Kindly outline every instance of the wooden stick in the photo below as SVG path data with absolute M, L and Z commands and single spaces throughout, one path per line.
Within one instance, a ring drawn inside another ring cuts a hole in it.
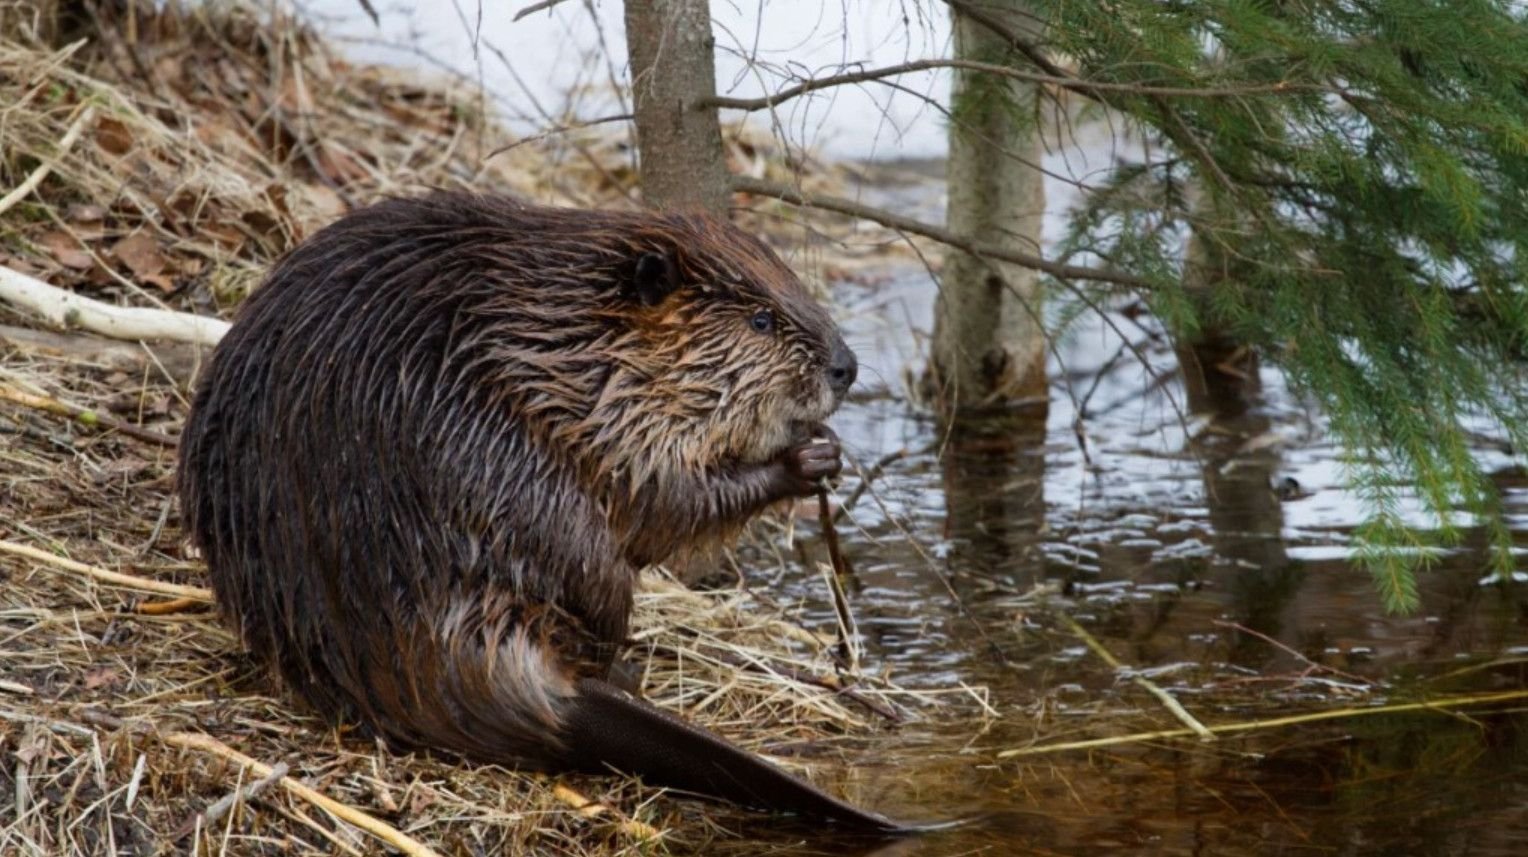
M 832 516 L 828 492 L 825 488 L 819 488 L 817 493 L 819 509 L 819 520 L 832 566 L 824 568 L 838 621 L 839 638 L 838 647 L 840 655 L 850 673 L 859 672 L 858 652 L 852 641 L 857 633 L 857 627 L 848 603 L 842 581 L 852 577 L 853 571 L 842 554 Z
M 207 602 L 214 601 L 211 589 L 175 584 L 111 571 L 54 555 L 40 549 L 6 540 L 0 540 L 0 553 L 7 553 L 27 558 L 86 576 L 107 584 L 144 591 Z
M 1432 701 L 1361 708 L 1348 708 L 1302 714 L 1264 720 L 1206 726 L 1211 733 L 1232 733 L 1264 730 L 1321 721 L 1385 714 L 1428 710 L 1445 711 L 1457 708 L 1528 699 L 1528 690 L 1516 690 L 1491 694 L 1451 697 Z M 1172 729 L 1006 750 L 998 753 L 997 757 L 1001 759 L 1058 752 L 1129 744 L 1162 739 L 1185 737 L 1195 734 L 1191 729 Z
M 219 319 L 188 313 L 152 308 L 121 307 L 77 295 L 0 265 L 0 299 L 36 314 L 60 328 L 79 327 L 117 339 L 134 340 L 168 339 L 214 346 L 230 328 L 229 323 Z
M 1214 733 L 1195 718 L 1167 691 L 1143 676 L 1136 675 L 1131 678 L 1132 682 L 1141 687 L 1158 699 L 1168 711 L 1187 726 L 1190 731 L 1202 740 L 1209 741 L 1217 740 Z M 1123 665 L 1090 633 L 1072 618 L 1064 613 L 1057 614 L 1063 623 L 1096 654 L 1116 671 L 1123 669 Z
M 182 383 L 193 375 L 205 356 L 206 347 L 180 343 L 161 343 L 152 349 L 140 344 L 85 334 L 69 334 L 0 324 L 0 343 L 27 353 L 90 363 L 123 370 L 140 370 L 149 365 L 162 366 L 173 379 Z
M 0 199 L 0 215 L 8 210 L 31 193 L 52 171 L 54 163 L 45 159 L 31 174 L 9 193 Z M 95 105 L 87 105 L 60 140 L 54 158 L 60 158 L 71 149 L 95 114 Z
M 178 440 L 170 436 L 101 414 L 93 410 L 68 404 L 49 397 L 31 394 L 0 384 L 0 400 L 4 400 L 45 412 L 66 417 L 88 426 L 102 426 L 144 441 L 171 447 L 178 445 Z

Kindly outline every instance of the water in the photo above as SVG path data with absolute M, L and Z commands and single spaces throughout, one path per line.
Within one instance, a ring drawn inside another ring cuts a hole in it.
M 1351 534 L 1364 509 L 1341 484 L 1336 450 L 1273 370 L 1261 369 L 1247 385 L 1186 386 L 1173 372 L 1175 357 L 1149 326 L 1114 316 L 1157 369 L 1150 375 L 1132 358 L 1110 363 L 1111 326 L 1097 321 L 1060 348 L 1046 425 L 984 426 L 946 435 L 900 393 L 904 366 L 918 363 L 908 326 L 927 329 L 930 285 L 922 272 L 906 271 L 879 286 L 839 285 L 833 293 L 849 339 L 862 353 L 866 386 L 833 421 L 856 459 L 870 463 L 899 448 L 912 452 L 890 464 L 841 531 L 857 577 L 852 598 L 871 671 L 886 669 L 907 686 L 985 686 L 992 713 L 968 702 L 856 741 L 834 786 L 896 817 L 981 816 L 970 826 L 897 844 L 888 854 L 1182 854 L 1509 855 L 1528 848 L 1528 715 L 1496 707 L 1449 713 L 1415 711 L 1291 726 L 1203 744 L 1189 738 L 1000 760 L 1004 749 L 1180 726 L 1153 698 L 1102 662 L 1056 615 L 1070 615 L 1127 665 L 1171 691 L 1204 723 L 1229 723 L 1311 711 L 1523 688 L 1528 677 L 1528 596 L 1482 584 L 1485 545 L 1476 533 L 1421 576 L 1422 609 L 1414 616 L 1386 616 L 1366 572 L 1351 563 Z M 844 854 L 861 846 L 742 821 L 747 838 L 715 842 L 706 853 Z M 1523 543 L 1528 544 L 1528 478 L 1497 449 L 1483 446 Z M 802 569 L 779 594 L 806 600 L 805 622 L 829 629 L 833 620 L 817 578 Z M 1072 424 L 1095 367 L 1107 367 L 1086 406 L 1085 455 Z M 1274 487 L 1291 475 L 1301 484 L 1281 498 Z

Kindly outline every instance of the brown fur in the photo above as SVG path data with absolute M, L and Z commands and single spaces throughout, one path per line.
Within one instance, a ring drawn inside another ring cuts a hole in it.
M 563 714 L 579 678 L 604 677 L 626 636 L 638 568 L 729 532 L 775 500 L 808 494 L 818 477 L 838 470 L 837 445 L 804 443 L 853 382 L 853 360 L 828 316 L 773 253 L 734 226 L 702 217 L 542 208 L 489 196 L 439 194 L 423 199 L 390 201 L 352 214 L 320 232 L 276 266 L 216 351 L 183 435 L 180 480 L 186 527 L 205 554 L 218 599 L 255 656 L 276 668 L 295 691 L 332 719 L 356 721 L 399 745 L 441 748 L 483 760 L 556 767 L 565 761 Z M 766 309 L 774 329 L 754 329 Z

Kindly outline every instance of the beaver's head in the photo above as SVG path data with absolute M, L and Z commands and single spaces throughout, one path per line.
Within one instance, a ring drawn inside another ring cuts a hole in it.
M 645 447 L 644 461 L 634 464 L 643 477 L 658 476 L 668 467 L 702 468 L 766 461 L 808 438 L 838 406 L 855 380 L 858 362 L 825 309 L 806 290 L 798 278 L 763 242 L 726 222 L 695 216 L 663 215 L 626 234 L 619 313 L 625 329 L 611 350 L 625 361 L 608 380 L 593 418 L 619 421 L 625 442 Z

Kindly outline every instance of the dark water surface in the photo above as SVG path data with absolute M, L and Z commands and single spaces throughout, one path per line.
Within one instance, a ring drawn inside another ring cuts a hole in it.
M 840 285 L 834 294 L 849 340 L 862 357 L 861 390 L 833 422 L 854 458 L 866 466 L 903 449 L 839 528 L 857 574 L 851 597 L 871 672 L 888 671 L 903 687 L 985 689 L 951 696 L 943 709 L 908 705 L 909 720 L 856 741 L 832 788 L 899 818 L 980 817 L 960 829 L 876 847 L 739 818 L 744 839 L 719 839 L 705 853 L 854 854 L 1528 855 L 1528 701 L 1336 719 L 1227 736 L 1210 743 L 1181 738 L 1002 759 L 1002 750 L 1182 726 L 1155 698 L 1093 654 L 1062 617 L 1072 617 L 1126 665 L 1172 692 L 1201 722 L 1218 724 L 1528 687 L 1528 588 L 1490 585 L 1479 535 L 1440 555 L 1421 579 L 1422 608 L 1415 616 L 1387 616 L 1364 569 L 1352 565 L 1351 533 L 1364 511 L 1343 485 L 1339 451 L 1273 373 L 1229 351 L 1199 357 L 1246 373 L 1248 383 L 1201 385 L 1198 374 L 1179 375 L 1175 355 L 1151 326 L 1128 312 L 1084 325 L 1053 358 L 1051 407 L 1046 424 L 988 424 L 941 436 L 928 416 L 905 401 L 905 373 L 921 361 L 908 329 L 928 329 L 928 278 L 903 270 L 875 285 Z M 1505 453 L 1483 442 L 1479 453 L 1495 473 L 1521 543 L 1528 547 L 1528 480 Z M 783 581 L 756 579 L 784 599 L 801 598 L 807 625 L 833 627 L 820 578 L 803 570 Z M 1120 345 L 1122 333 L 1150 359 L 1152 372 Z

